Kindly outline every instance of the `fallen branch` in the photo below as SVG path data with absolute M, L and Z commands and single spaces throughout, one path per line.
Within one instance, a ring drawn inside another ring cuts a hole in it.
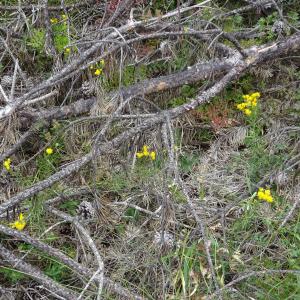
M 120 134 L 111 141 L 105 143 L 96 150 L 96 155 L 102 155 L 108 153 L 119 146 L 125 141 L 128 140 L 137 134 L 162 123 L 165 119 L 166 114 L 171 120 L 189 111 L 194 109 L 198 106 L 208 102 L 213 97 L 219 93 L 230 83 L 235 80 L 244 73 L 246 69 L 266 60 L 274 59 L 280 55 L 299 49 L 300 45 L 300 34 L 295 34 L 286 40 L 268 45 L 264 45 L 259 48 L 252 48 L 248 50 L 249 53 L 247 58 L 244 60 L 238 52 L 234 57 L 230 57 L 234 68 L 219 81 L 209 89 L 203 92 L 192 101 L 170 110 L 159 113 L 155 117 L 147 119 L 140 125 Z M 77 171 L 90 162 L 94 157 L 93 151 L 91 152 L 81 158 L 69 164 L 68 166 L 52 175 L 48 178 L 17 194 L 0 205 L 0 216 L 8 209 L 28 198 L 51 186 L 56 182 L 65 178 L 71 174 Z
M 36 280 L 46 287 L 54 296 L 60 298 L 60 299 L 73 300 L 77 298 L 77 294 L 76 293 L 61 285 L 42 273 L 39 269 L 23 261 L 15 255 L 10 251 L 0 244 L 0 255 L 3 259 L 3 263 L 11 265 L 14 268 L 28 275 Z
M 41 9 L 41 7 L 42 6 L 33 4 L 31 5 L 12 6 L 0 5 L 0 11 L 6 11 L 8 12 L 22 10 L 26 12 L 30 12 L 34 9 Z M 65 5 L 65 7 L 64 8 L 69 11 L 75 9 L 86 7 L 86 6 L 91 5 L 96 1 L 94 0 L 86 0 L 81 2 L 69 5 Z M 63 7 L 59 6 L 50 6 L 49 5 L 48 10 L 55 11 L 61 11 Z
M 187 70 L 156 78 L 142 81 L 127 88 L 124 88 L 120 90 L 121 95 L 125 98 L 141 95 L 148 95 L 154 93 L 160 92 L 179 87 L 183 85 L 193 84 L 205 79 L 209 78 L 212 74 L 216 75 L 229 70 L 232 68 L 231 61 L 227 60 L 221 61 L 217 60 L 207 63 L 200 63 L 192 66 Z M 21 111 L 20 115 L 28 119 L 32 122 L 42 119 L 52 120 L 53 119 L 64 119 L 82 114 L 88 113 L 97 100 L 96 96 L 88 99 L 81 99 L 69 105 L 44 110 L 40 110 L 36 112 L 31 112 Z M 111 98 L 115 93 L 115 92 L 110 94 Z
M 94 274 L 94 271 L 83 266 L 64 254 L 60 251 L 38 240 L 33 238 L 24 232 L 21 232 L 7 227 L 3 225 L 0 225 L 0 232 L 18 239 L 23 241 L 35 247 L 56 258 L 61 262 L 77 273 L 78 275 L 91 278 Z M 141 297 L 134 295 L 124 288 L 118 284 L 109 279 L 104 277 L 103 281 L 105 288 L 121 296 L 125 297 L 129 299 L 141 299 Z M 95 276 L 93 281 L 98 284 L 102 281 L 100 276 Z
M 24 102 L 37 95 L 37 94 L 58 84 L 58 83 L 66 80 L 80 71 L 82 66 L 100 49 L 105 45 L 105 41 L 101 40 L 96 42 L 90 47 L 80 55 L 80 57 L 74 60 L 59 71 L 46 80 L 41 83 L 22 96 L 15 99 L 14 103 L 11 103 L 0 110 L 0 119 L 4 118 L 12 114 L 18 108 L 24 104 Z M 108 41 L 113 41 L 120 37 L 120 35 L 130 31 L 140 26 L 141 25 L 152 24 L 161 20 L 162 19 L 169 18 L 175 14 L 168 13 L 162 16 L 151 18 L 147 20 L 137 21 L 131 22 L 128 24 L 122 26 L 116 30 L 110 30 L 105 39 Z M 211 1 L 207 0 L 202 3 L 197 5 L 198 8 L 204 3 Z M 133 39 L 132 42 L 143 39 L 142 37 L 137 39 Z M 109 55 L 114 49 L 110 49 L 106 55 Z M 129 42 L 125 41 L 125 45 Z M 84 68 L 88 68 L 87 64 Z M 120 47 L 115 47 L 117 50 Z
M 79 222 L 79 221 L 65 213 L 58 210 L 47 205 L 46 209 L 55 215 L 65 220 L 74 224 L 74 225 L 82 235 L 84 239 L 94 254 L 95 257 L 98 265 L 98 269 L 97 270 L 99 274 L 97 275 L 99 287 L 99 291 L 98 298 L 96 299 L 101 299 L 99 298 L 100 296 L 102 291 L 104 276 L 104 264 L 103 262 L 100 254 L 92 239 L 87 231 Z

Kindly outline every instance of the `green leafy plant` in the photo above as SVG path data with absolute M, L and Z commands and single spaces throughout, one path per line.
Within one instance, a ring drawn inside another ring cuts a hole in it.
M 77 208 L 80 202 L 79 200 L 75 200 L 72 199 L 65 201 L 59 205 L 59 208 L 65 210 L 71 215 L 75 215 L 76 211 Z
M 52 26 L 53 30 L 54 39 L 54 43 L 56 50 L 60 53 L 62 53 L 63 52 L 65 48 L 69 43 L 70 42 L 68 37 L 67 26 L 66 22 L 62 22 Z
M 199 160 L 199 157 L 197 155 L 193 155 L 185 154 L 179 157 L 179 162 L 180 170 L 185 173 L 193 171 L 192 170 L 192 169 Z
M 137 221 L 139 218 L 139 211 L 134 208 L 130 207 L 125 211 L 124 218 L 125 220 L 132 221 Z
M 224 31 L 227 32 L 233 32 L 238 29 L 242 27 L 241 26 L 243 22 L 243 17 L 240 15 L 239 14 L 226 18 L 226 20 L 224 22 Z
M 180 96 L 171 99 L 168 104 L 168 107 L 173 108 L 181 105 L 185 103 L 186 103 L 189 98 L 193 98 L 197 93 L 197 91 L 195 87 L 188 85 L 183 85 L 180 92 Z
M 265 33 L 266 35 L 266 41 L 268 41 L 272 40 L 276 37 L 276 33 L 272 31 L 272 26 L 278 18 L 278 12 L 274 12 L 266 17 L 264 17 L 260 18 L 257 23 L 258 26 L 260 31 Z
M 30 32 L 32 33 L 27 38 L 26 44 L 33 50 L 40 54 L 44 53 L 45 37 L 46 37 L 45 30 L 40 28 L 38 29 L 34 29 Z
M 141 80 L 143 80 L 147 78 L 147 67 L 142 65 L 137 67 L 132 65 L 129 65 L 124 67 L 122 71 L 121 80 L 122 85 L 127 86 L 129 86 Z M 106 90 L 109 91 L 113 90 L 119 87 L 120 74 L 118 70 L 111 69 L 111 74 L 104 74 L 104 75 L 101 80 Z
M 180 203 L 186 203 L 187 201 L 185 196 L 181 190 L 177 185 L 169 185 L 169 191 L 172 196 L 172 198 L 173 198 L 175 202 Z
M 297 26 L 299 21 L 299 13 L 295 11 L 289 11 L 287 14 L 287 16 L 289 23 Z
M 280 219 L 284 217 L 290 209 L 290 205 L 283 201 L 279 202 L 279 197 L 273 206 L 274 212 L 262 208 L 262 203 L 255 200 L 245 200 L 242 205 L 243 213 L 232 225 L 228 233 L 229 249 L 232 253 L 236 249 L 242 249 L 239 253 L 239 261 L 230 261 L 230 268 L 236 272 L 243 272 L 245 268 L 255 268 L 259 270 L 272 269 L 278 270 L 282 269 L 299 270 L 300 252 L 297 246 L 300 240 L 300 236 L 298 230 L 300 222 L 299 217 L 290 224 L 278 231 L 277 230 L 278 223 L 274 216 Z M 249 296 L 259 299 L 297 299 L 300 294 L 299 282 L 300 276 L 295 274 L 268 274 L 262 277 L 252 276 L 244 282 L 240 284 L 239 289 L 243 292 L 249 293 L 248 288 L 249 284 L 256 287 Z M 285 259 L 279 259 L 277 253 L 282 253 Z M 243 263 L 248 257 L 252 257 L 247 264 Z M 252 255 L 253 250 L 260 255 L 256 257 Z M 248 249 L 245 245 L 249 245 Z M 272 251 L 275 247 L 275 252 Z
M 174 293 L 175 299 L 189 299 L 194 296 L 196 300 L 205 294 L 205 292 L 211 288 L 210 274 L 208 266 L 206 262 L 204 246 L 201 242 L 193 241 L 194 242 L 189 241 L 189 233 L 187 233 L 186 237 L 177 248 L 176 250 L 161 258 L 163 264 L 167 270 L 172 269 L 171 265 L 176 264 L 175 272 L 173 272 L 171 282 Z M 218 254 L 219 247 L 215 240 L 211 245 L 214 252 L 214 263 L 222 264 L 222 261 L 219 261 Z M 226 267 L 225 265 L 220 268 L 217 275 L 220 281 L 223 274 L 223 272 Z
M 26 278 L 26 277 L 27 276 L 22 273 L 13 269 L 6 267 L 0 266 L 0 274 L 2 274 L 5 278 L 7 280 L 12 284 L 15 284 Z
M 68 277 L 68 269 L 63 265 L 55 261 L 51 261 L 47 266 L 44 271 L 46 275 L 47 275 L 53 279 L 58 282 L 60 282 L 67 277 Z

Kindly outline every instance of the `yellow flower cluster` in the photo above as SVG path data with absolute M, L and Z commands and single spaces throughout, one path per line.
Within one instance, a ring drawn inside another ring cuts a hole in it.
M 8 159 L 4 160 L 3 165 L 4 167 L 8 172 L 11 168 L 11 159 L 10 158 L 6 158 Z
M 58 18 L 51 18 L 50 20 L 51 24 L 57 24 L 58 22 Z
M 244 114 L 248 116 L 252 114 L 252 112 L 251 108 L 256 107 L 257 105 L 257 101 L 260 96 L 261 96 L 259 92 L 255 92 L 255 93 L 243 95 L 242 97 L 244 100 L 244 102 L 239 104 L 237 104 L 237 109 L 238 109 L 244 112 Z
M 156 152 L 154 151 L 149 152 L 148 147 L 149 146 L 144 145 L 141 152 L 137 152 L 136 154 L 137 158 L 149 157 L 153 160 L 157 159 L 156 158 Z
M 53 149 L 49 147 L 49 149 L 48 147 L 45 151 L 47 155 L 49 155 L 53 154 L 54 150 Z
M 105 63 L 104 59 L 101 59 L 99 63 L 101 64 L 99 65 L 98 63 L 98 66 L 94 67 L 96 66 L 92 65 L 90 67 L 91 70 L 94 70 L 95 68 L 94 75 L 98 76 L 102 74 L 104 65 L 105 65 Z
M 23 215 L 21 212 L 20 214 L 17 221 L 14 222 L 10 224 L 11 229 L 12 228 L 15 228 L 20 231 L 22 231 L 26 225 L 26 220 L 25 220 Z
M 57 24 L 59 21 L 59 19 L 55 17 L 54 18 L 50 18 L 50 23 L 53 24 Z M 68 18 L 68 16 L 64 14 L 62 16 L 61 14 L 61 19 L 63 20 L 65 25 L 66 25 L 66 21 Z
M 272 197 L 270 189 L 259 188 L 258 193 L 257 191 L 257 195 L 258 199 L 266 201 L 270 203 L 274 202 L 273 201 L 273 197 Z
M 102 69 L 96 69 L 94 73 L 94 75 L 98 76 L 102 74 Z

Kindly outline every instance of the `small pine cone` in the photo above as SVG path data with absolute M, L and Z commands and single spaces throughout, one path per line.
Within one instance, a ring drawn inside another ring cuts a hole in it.
M 161 232 L 156 232 L 154 236 L 154 238 L 153 243 L 157 246 L 161 248 L 167 248 L 169 249 L 173 247 L 175 243 L 175 240 L 173 234 L 167 232 L 163 232 L 163 240 L 162 237 Z
M 251 0 L 247 1 L 247 2 L 255 7 L 256 7 L 257 14 L 261 14 L 261 11 L 264 11 L 269 9 L 272 8 L 273 4 L 271 1 L 266 3 L 264 3 L 260 0 Z
M 271 3 L 267 3 L 263 5 L 263 8 L 268 9 L 272 8 L 273 4 Z
M 95 92 L 95 91 L 94 87 L 91 82 L 87 81 L 82 82 L 81 91 L 84 96 L 92 96 Z
M 269 4 L 268 2 L 266 3 L 262 3 L 262 1 L 260 0 L 250 0 L 246 2 L 250 2 L 248 3 L 256 6 L 259 7 L 266 9 L 268 9 L 272 7 L 273 5 L 273 4 L 270 0 Z
M 7 88 L 11 87 L 12 86 L 13 78 L 12 76 L 8 75 L 4 75 L 1 79 L 1 83 L 2 87 Z
M 285 29 L 285 25 L 283 21 L 279 20 L 278 20 L 275 22 L 274 23 L 271 29 L 272 31 L 273 32 L 280 35 L 284 33 Z
M 87 201 L 82 201 L 78 207 L 77 210 L 77 215 L 78 215 L 80 219 L 87 220 L 92 219 L 95 217 L 96 213 L 95 209 L 92 204 L 91 202 Z

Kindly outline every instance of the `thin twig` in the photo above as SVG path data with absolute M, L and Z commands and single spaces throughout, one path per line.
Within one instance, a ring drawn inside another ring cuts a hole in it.
M 1 83 L 0 85 L 0 91 L 4 99 L 4 100 L 7 104 L 11 102 L 10 101 L 3 88 L 2 87 Z
M 99 287 L 100 295 L 102 290 L 104 277 L 104 266 L 103 261 L 99 252 L 94 242 L 90 236 L 88 232 L 79 222 L 76 218 L 72 217 L 69 215 L 49 206 L 45 208 L 55 215 L 60 217 L 67 221 L 68 221 L 74 224 L 74 226 L 78 229 L 93 252 L 95 257 L 98 264 L 98 271 L 99 275 L 97 276 L 99 279 Z
M 14 70 L 12 83 L 10 95 L 10 102 L 12 102 L 14 97 L 15 88 L 17 75 L 17 70 L 18 72 L 19 66 L 18 59 L 16 59 L 15 66 Z

